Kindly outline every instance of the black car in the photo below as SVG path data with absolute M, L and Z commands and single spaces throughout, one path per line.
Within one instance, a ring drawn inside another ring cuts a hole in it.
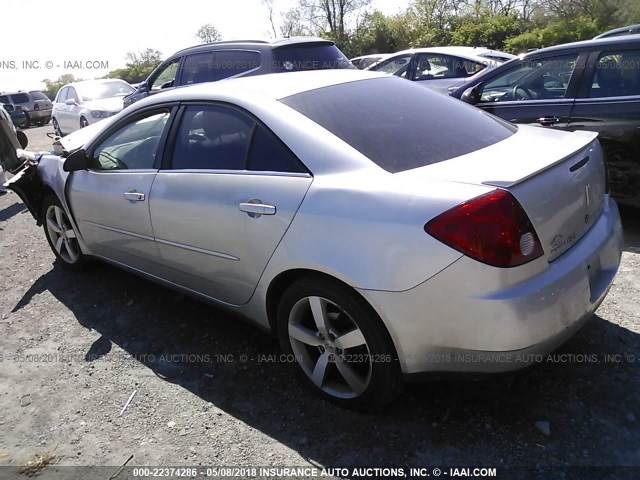
M 609 183 L 612 196 L 621 203 L 640 207 L 640 35 L 628 35 L 566 44 L 542 49 L 526 54 L 480 76 L 450 94 L 511 122 L 536 125 L 565 130 L 588 130 L 597 132 L 606 155 L 609 169 Z
M 124 98 L 125 107 L 147 96 L 169 88 L 244 76 L 293 71 L 344 68 L 355 68 L 332 41 L 313 37 L 294 37 L 272 41 L 230 41 L 199 45 L 179 51 L 160 64 L 149 76 L 146 81 L 140 83 L 136 92 Z
M 16 109 L 16 107 L 12 104 L 3 104 L 2 106 L 9 115 L 11 119 L 14 126 L 18 128 L 27 128 L 29 125 L 29 117 L 27 113 L 21 108 Z

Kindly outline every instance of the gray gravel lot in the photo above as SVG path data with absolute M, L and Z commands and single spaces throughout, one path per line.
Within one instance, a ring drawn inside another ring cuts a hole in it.
M 77 275 L 55 267 L 44 234 L 13 192 L 0 198 L 0 465 L 19 465 L 38 453 L 53 452 L 61 465 L 121 465 L 132 454 L 130 465 L 221 465 L 232 466 L 375 465 L 566 466 L 640 466 L 640 211 L 624 210 L 625 248 L 622 265 L 609 296 L 586 327 L 548 361 L 520 373 L 475 381 L 449 379 L 408 386 L 404 395 L 387 410 L 372 416 L 342 410 L 313 396 L 293 375 L 289 365 L 268 359 L 278 353 L 276 341 L 230 314 L 99 262 L 87 271 Z M 48 148 L 50 141 L 43 133 L 53 130 L 48 126 L 27 130 L 31 149 Z M 600 472 L 599 478 L 640 478 L 640 469 Z M 592 474 L 575 470 L 568 478 L 595 478 Z M 121 409 L 135 390 L 131 403 L 120 417 Z M 551 468 L 544 478 L 559 478 Z

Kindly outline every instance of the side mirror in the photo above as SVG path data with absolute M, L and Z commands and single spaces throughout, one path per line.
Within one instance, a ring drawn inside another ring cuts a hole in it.
M 476 85 L 475 87 L 471 87 L 463 92 L 462 97 L 461 95 L 461 100 L 472 105 L 479 103 L 480 99 L 480 85 Z
M 16 131 L 16 136 L 23 150 L 27 147 L 28 143 L 28 139 L 26 135 L 23 131 L 19 130 Z
M 65 102 L 66 105 L 74 106 L 78 104 L 77 103 L 75 99 L 67 99 Z
M 82 170 L 86 170 L 88 167 L 88 158 L 84 149 L 80 149 L 73 152 L 68 156 L 63 165 L 63 171 L 70 172 Z
M 141 92 L 146 92 L 148 89 L 148 84 L 146 80 L 141 82 L 140 83 L 138 86 L 138 91 Z

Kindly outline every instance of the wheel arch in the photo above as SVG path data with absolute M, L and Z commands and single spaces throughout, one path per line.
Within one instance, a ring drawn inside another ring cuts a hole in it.
M 383 318 L 366 298 L 354 288 L 348 284 L 332 275 L 316 270 L 305 268 L 297 268 L 282 272 L 272 279 L 266 291 L 265 304 L 270 331 L 276 337 L 278 336 L 277 315 L 278 306 L 282 297 L 287 289 L 297 281 L 305 277 L 315 277 L 335 284 L 348 291 L 365 303 L 377 317 L 389 336 L 397 355 L 400 351 L 394 332 Z

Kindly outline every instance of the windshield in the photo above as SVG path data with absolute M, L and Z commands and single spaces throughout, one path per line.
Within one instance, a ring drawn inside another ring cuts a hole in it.
M 123 81 L 110 81 L 108 82 L 99 82 L 87 84 L 77 85 L 77 89 L 82 97 L 82 101 L 88 101 L 116 97 L 123 97 L 135 91 L 129 84 Z
M 273 50 L 274 70 L 279 71 L 293 71 L 314 70 L 355 68 L 348 59 L 335 45 L 329 44 L 294 44 L 288 46 L 280 47 Z
M 465 103 L 398 78 L 389 77 L 350 82 L 304 92 L 284 98 L 282 102 L 311 119 L 359 151 L 388 172 L 395 173 L 440 162 L 481 149 L 505 139 L 517 131 L 516 127 Z

